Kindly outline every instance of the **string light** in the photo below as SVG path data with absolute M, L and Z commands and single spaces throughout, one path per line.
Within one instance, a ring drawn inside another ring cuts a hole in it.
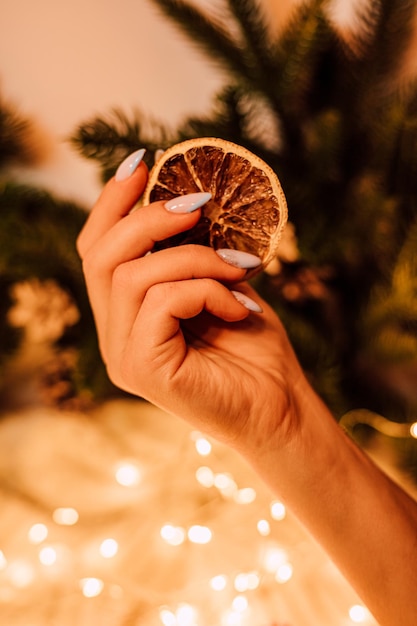
M 292 577 L 293 573 L 293 566 L 289 563 L 283 563 L 283 564 L 279 566 L 276 572 L 275 576 L 275 580 L 279 583 L 285 583 L 289 581 Z
M 141 479 L 141 473 L 137 465 L 129 462 L 122 462 L 116 467 L 115 476 L 116 480 L 121 486 L 130 487 L 136 486 L 140 483 Z
M 255 489 L 250 487 L 244 488 L 238 490 L 234 495 L 234 499 L 236 503 L 241 504 L 249 504 L 255 501 L 256 497 L 256 493 Z
M 16 560 L 11 562 L 7 569 L 7 576 L 11 584 L 15 587 L 21 589 L 25 588 L 31 585 L 35 577 L 35 573 L 32 564 L 24 560 Z
M 270 525 L 268 521 L 264 519 L 258 521 L 257 526 L 258 531 L 260 535 L 265 537 L 269 535 L 271 531 Z
M 76 524 L 79 519 L 79 515 L 76 509 L 69 507 L 61 507 L 56 509 L 53 513 L 52 517 L 55 523 L 59 525 L 71 526 Z
M 352 622 L 356 624 L 362 624 L 369 620 L 370 614 L 366 608 L 361 605 L 357 604 L 352 606 L 349 610 L 349 616 Z
M 228 580 L 226 576 L 224 575 L 217 575 L 210 580 L 210 587 L 215 591 L 222 591 L 226 588 Z
M 100 545 L 99 552 L 103 558 L 110 558 L 114 557 L 117 553 L 119 548 L 118 542 L 112 538 L 104 539 Z
M 48 536 L 48 529 L 46 525 L 42 523 L 37 523 L 32 525 L 28 532 L 28 536 L 29 542 L 35 545 L 43 542 Z
M 84 578 L 80 580 L 80 585 L 82 593 L 86 598 L 92 598 L 100 595 L 104 587 L 103 581 L 97 578 Z
M 286 516 L 286 510 L 285 506 L 282 502 L 278 501 L 274 501 L 271 503 L 270 510 L 271 516 L 274 520 L 279 521 L 283 520 Z
M 417 438 L 417 422 L 414 422 L 410 427 L 410 433 L 413 438 Z
M 56 549 L 50 546 L 45 546 L 47 547 L 42 548 L 39 553 L 39 560 L 42 565 L 49 566 L 54 565 L 57 560 L 57 554 Z
M 190 527 L 187 534 L 189 539 L 192 543 L 201 544 L 205 544 L 209 543 L 212 539 L 212 534 L 211 530 L 207 527 L 199 525 L 195 525 Z
M 197 469 L 196 474 L 196 478 L 199 483 L 204 487 L 209 488 L 214 486 L 214 473 L 208 466 L 202 466 Z
M 164 541 L 170 545 L 174 546 L 178 546 L 182 544 L 185 540 L 186 534 L 184 529 L 180 527 L 167 524 L 160 529 L 160 534 Z
M 211 452 L 212 448 L 212 445 L 206 438 L 200 437 L 195 441 L 195 446 L 197 451 L 199 455 L 204 456 L 208 456 Z

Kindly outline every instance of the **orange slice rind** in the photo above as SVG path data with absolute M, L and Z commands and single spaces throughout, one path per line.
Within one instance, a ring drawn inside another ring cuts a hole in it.
M 219 138 L 196 138 L 173 145 L 163 153 L 150 171 L 148 183 L 143 198 L 143 204 L 164 200 L 195 192 L 211 192 L 212 198 L 203 206 L 201 218 L 194 228 L 157 244 L 155 250 L 185 244 L 198 244 L 210 246 L 215 249 L 226 248 L 248 252 L 261 258 L 262 266 L 250 271 L 252 275 L 267 265 L 277 254 L 280 239 L 287 220 L 287 203 L 277 175 L 263 160 L 243 147 Z

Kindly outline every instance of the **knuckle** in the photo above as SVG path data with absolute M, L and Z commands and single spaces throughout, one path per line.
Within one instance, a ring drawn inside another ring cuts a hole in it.
M 116 267 L 113 273 L 112 280 L 112 287 L 118 291 L 123 292 L 131 289 L 135 280 L 136 274 L 133 270 L 133 266 L 129 263 L 125 263 Z

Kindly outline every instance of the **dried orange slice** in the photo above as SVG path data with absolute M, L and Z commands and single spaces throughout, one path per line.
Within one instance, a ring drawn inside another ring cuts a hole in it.
M 151 170 L 143 199 L 144 204 L 202 191 L 212 193 L 212 199 L 202 208 L 202 216 L 194 228 L 157 244 L 156 249 L 192 243 L 210 246 L 215 249 L 226 248 L 240 250 L 254 254 L 261 258 L 263 268 L 276 256 L 280 237 L 287 220 L 287 205 L 281 185 L 274 171 L 261 159 L 243 147 L 219 138 L 197 138 L 173 145 L 164 152 Z

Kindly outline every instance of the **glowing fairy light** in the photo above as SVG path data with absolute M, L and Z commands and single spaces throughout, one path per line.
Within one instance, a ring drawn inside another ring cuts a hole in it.
M 51 566 L 55 564 L 57 560 L 57 553 L 56 551 L 53 547 L 47 546 L 43 548 L 42 548 L 39 553 L 39 560 L 41 564 L 47 566 Z
M 255 501 L 256 497 L 256 492 L 253 488 L 249 487 L 247 488 L 243 488 L 238 490 L 234 496 L 234 500 L 239 504 L 249 504 Z
M 217 575 L 210 580 L 210 587 L 215 591 L 222 591 L 226 588 L 227 584 L 227 577 L 224 575 Z
M 104 539 L 100 545 L 99 552 L 103 558 L 110 558 L 114 557 L 117 553 L 119 548 L 118 542 L 112 538 Z
M 161 528 L 160 533 L 163 540 L 170 545 L 175 546 L 181 545 L 185 540 L 186 533 L 184 529 L 180 527 L 167 524 Z
M 25 588 L 31 585 L 34 579 L 35 575 L 34 570 L 31 564 L 23 560 L 17 560 L 10 563 L 7 569 L 7 575 L 10 582 L 14 587 L 21 589 Z
M 275 580 L 279 583 L 285 583 L 289 581 L 292 577 L 293 573 L 293 568 L 291 564 L 289 563 L 283 563 L 283 564 L 279 566 L 276 572 L 275 576 Z
M 239 595 L 234 598 L 232 602 L 232 606 L 233 610 L 238 612 L 241 613 L 247 610 L 248 606 L 248 601 L 246 597 L 242 595 Z
M 32 525 L 28 532 L 28 538 L 29 542 L 35 545 L 42 543 L 48 536 L 48 529 L 46 525 L 41 523 L 37 523 Z
M 195 446 L 197 451 L 199 455 L 204 456 L 208 456 L 211 452 L 212 448 L 212 444 L 205 438 L 203 437 L 199 437 L 195 442 Z
M 214 473 L 208 466 L 202 466 L 197 469 L 196 474 L 196 478 L 199 483 L 204 487 L 209 488 L 214 485 Z
M 253 571 L 254 572 L 240 573 L 235 577 L 234 582 L 234 588 L 239 592 L 243 592 L 256 589 L 260 583 L 260 578 L 258 573 Z
M 257 529 L 260 535 L 263 536 L 267 536 L 271 533 L 270 525 L 268 521 L 264 519 L 258 521 L 257 525 Z
M 71 507 L 61 507 L 56 509 L 53 513 L 52 517 L 55 523 L 59 525 L 70 526 L 74 525 L 78 522 L 79 518 L 79 514 L 77 510 Z
M 188 531 L 188 538 L 192 543 L 201 544 L 206 544 L 210 542 L 212 538 L 212 534 L 211 530 L 207 527 L 198 525 L 193 525 L 195 526 L 190 527 Z
M 370 615 L 366 608 L 361 605 L 353 605 L 349 610 L 349 616 L 352 622 L 359 624 L 364 623 L 367 621 Z
M 264 567 L 267 571 L 271 573 L 275 573 L 278 571 L 279 567 L 287 563 L 288 563 L 288 557 L 286 551 L 280 548 L 274 547 L 268 547 L 264 555 L 263 562 Z
M 118 465 L 116 469 L 115 476 L 116 480 L 120 485 L 128 487 L 132 487 L 138 485 L 141 479 L 141 474 L 139 468 L 132 463 L 124 462 Z
M 410 427 L 410 433 L 412 437 L 417 438 L 417 422 L 414 422 Z
M 164 608 L 162 609 L 161 609 L 159 613 L 160 619 L 163 625 L 166 626 L 177 626 L 177 620 L 176 616 L 171 610 Z
M 286 510 L 285 506 L 282 502 L 278 501 L 275 501 L 271 503 L 270 509 L 271 517 L 275 520 L 279 521 L 284 519 L 286 515 Z
M 86 598 L 90 598 L 98 596 L 102 592 L 104 585 L 103 581 L 97 578 L 84 578 L 80 580 L 80 586 L 82 593 Z
M 188 604 L 181 604 L 178 608 L 176 612 L 176 617 L 178 626 L 194 626 L 196 623 L 197 614 L 195 608 Z
M 238 489 L 236 483 L 233 478 L 229 474 L 225 473 L 217 473 L 214 478 L 214 486 L 221 491 L 222 495 L 226 497 L 234 497 Z

